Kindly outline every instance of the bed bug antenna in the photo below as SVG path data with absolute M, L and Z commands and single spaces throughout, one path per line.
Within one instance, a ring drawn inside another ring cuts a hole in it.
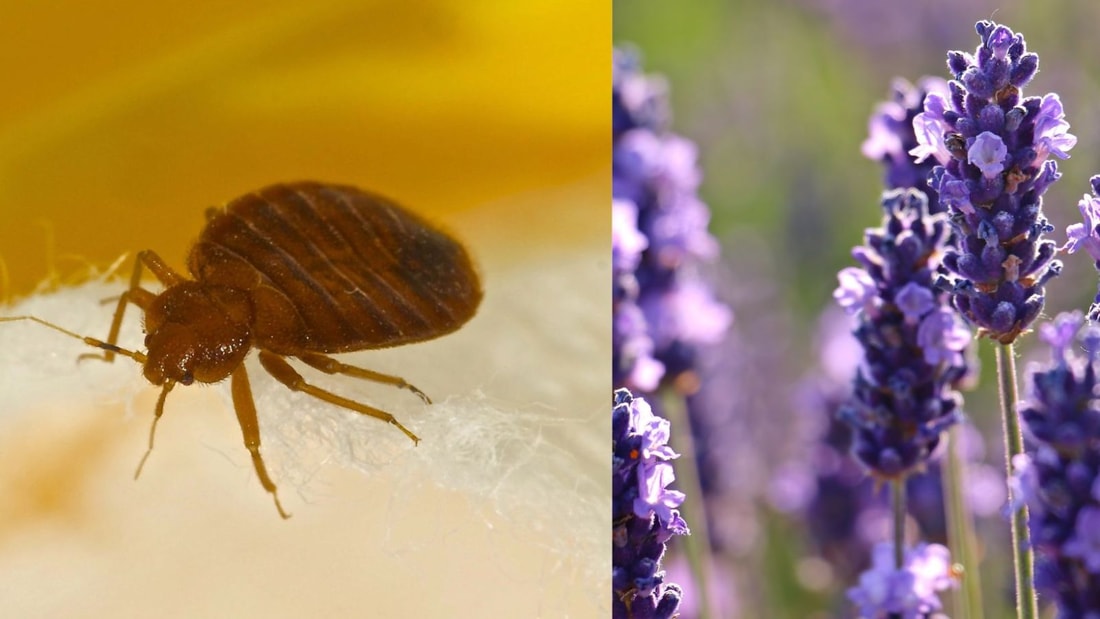
M 43 319 L 33 316 L 12 316 L 10 317 L 0 317 L 0 322 L 32 321 L 79 340 L 90 346 L 128 357 L 141 364 L 144 364 L 146 360 L 146 355 L 142 353 L 122 348 L 116 345 L 101 341 L 95 338 L 80 335 Z
M 79 340 L 90 346 L 128 357 L 141 364 L 145 363 L 148 358 L 145 354 L 127 349 L 93 338 L 80 335 L 58 325 L 35 316 L 21 316 L 0 317 L 0 322 L 32 321 Z M 174 388 L 176 381 L 166 380 L 155 405 L 154 419 L 150 429 L 148 447 L 135 470 L 134 480 L 139 478 L 144 466 L 153 450 L 157 425 L 163 414 L 167 395 Z M 259 457 L 258 442 L 254 445 L 250 444 L 246 445 L 252 453 L 253 461 L 262 485 L 272 496 L 279 515 L 285 520 L 292 516 L 282 507 L 274 484 L 267 473 L 262 461 Z M 403 426 L 397 425 L 403 430 Z

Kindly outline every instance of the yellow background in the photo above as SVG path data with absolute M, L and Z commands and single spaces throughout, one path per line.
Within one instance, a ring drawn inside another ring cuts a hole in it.
M 214 2 L 180 3 L 117 2 L 113 3 L 54 2 L 7 5 L 0 26 L 0 72 L 6 84 L 0 99 L 0 256 L 7 264 L 15 293 L 26 293 L 58 263 L 63 272 L 74 264 L 47 262 L 47 248 L 105 265 L 123 253 L 151 247 L 177 267 L 201 226 L 203 208 L 272 182 L 307 178 L 363 185 L 430 215 L 455 212 L 518 193 L 567 184 L 608 169 L 609 4 L 553 1 L 495 2 L 442 1 Z M 558 242 L 609 237 L 609 220 L 601 213 L 582 225 L 525 228 L 522 234 Z M 56 238 L 50 243 L 40 222 L 48 222 Z M 564 205 L 554 222 L 580 205 Z

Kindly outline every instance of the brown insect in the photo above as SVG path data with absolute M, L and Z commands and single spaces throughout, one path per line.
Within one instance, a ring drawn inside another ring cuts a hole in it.
M 128 290 L 120 296 L 106 341 L 81 336 L 34 316 L 2 317 L 0 321 L 33 320 L 107 352 L 93 356 L 112 362 L 118 353 L 143 364 L 144 377 L 161 388 L 147 450 L 137 468 L 136 479 L 152 449 L 156 425 L 163 413 L 166 397 L 176 384 L 215 383 L 230 377 L 232 398 L 245 443 L 263 488 L 272 495 L 280 516 L 287 518 L 261 456 L 259 427 L 244 359 L 254 347 L 266 372 L 291 389 L 394 425 L 416 443 L 420 439 L 385 411 L 332 394 L 305 381 L 286 359 L 291 356 L 326 373 L 347 375 L 410 390 L 429 404 L 429 397 L 402 378 L 347 365 L 326 355 L 389 347 L 436 338 L 459 328 L 474 315 L 482 296 L 478 275 L 464 247 L 450 236 L 386 198 L 353 187 L 309 182 L 273 185 L 206 211 L 207 223 L 187 259 L 192 281 L 173 270 L 152 250 L 139 252 Z M 143 310 L 146 354 L 118 347 L 117 341 L 125 309 L 130 302 Z M 148 268 L 166 288 L 157 295 L 141 287 L 142 267 Z

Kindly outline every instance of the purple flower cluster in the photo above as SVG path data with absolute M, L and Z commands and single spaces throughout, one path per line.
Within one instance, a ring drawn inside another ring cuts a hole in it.
M 846 583 L 853 580 L 870 564 L 872 546 L 890 534 L 891 515 L 888 497 L 881 485 L 868 478 L 863 467 L 850 456 L 852 431 L 849 425 L 836 419 L 836 413 L 850 398 L 852 379 L 858 367 L 860 348 L 838 308 L 829 308 L 820 321 L 817 338 L 821 359 L 815 372 L 800 383 L 795 409 L 807 413 L 818 413 L 830 421 L 810 450 L 805 465 L 810 469 L 814 487 L 802 511 L 811 542 L 817 554 L 829 563 L 836 579 Z M 997 515 L 1004 504 L 1004 476 L 996 467 L 984 462 L 985 449 L 981 433 L 969 423 L 960 427 L 961 455 L 966 462 L 964 488 L 966 508 L 975 516 L 988 517 Z M 947 528 L 941 460 L 932 459 L 923 474 L 906 478 L 907 511 L 918 524 L 920 539 L 930 542 L 947 543 Z
M 1023 36 L 1002 25 L 982 20 L 975 27 L 982 40 L 974 55 L 959 51 L 948 53 L 948 66 L 954 77 L 948 98 L 934 93 L 925 98 L 924 111 L 913 120 L 919 146 L 910 151 L 921 162 L 932 156 L 940 165 L 933 170 L 929 185 L 938 193 L 941 204 L 947 207 L 959 238 L 957 247 L 949 249 L 943 263 L 952 276 L 942 278 L 942 285 L 954 290 L 954 306 L 986 335 L 1004 344 L 1012 343 L 1038 316 L 1045 301 L 1044 283 L 1061 272 L 1054 242 L 1041 237 L 1053 229 L 1041 212 L 1041 196 L 1060 176 L 1052 156 L 1065 159 L 1076 142 L 1065 119 L 1058 95 L 1022 98 L 1021 90 L 1038 71 L 1038 55 L 1026 52 Z
M 853 255 L 862 268 L 844 268 L 838 275 L 840 285 L 833 294 L 839 305 L 859 317 L 855 335 L 864 349 L 864 362 L 856 374 L 852 398 L 838 415 L 853 428 L 852 454 L 879 479 L 895 479 L 921 469 L 938 443 L 942 432 L 961 418 L 960 397 L 952 386 L 967 372 L 963 352 L 970 339 L 970 333 L 947 304 L 947 293 L 932 285 L 949 228 L 945 214 L 929 215 L 924 194 L 912 189 L 884 193 L 884 225 L 865 231 L 865 245 L 854 248 Z
M 928 198 L 930 213 L 946 212 L 946 207 L 940 205 L 938 193 L 928 185 L 928 179 L 937 162 L 930 159 L 917 164 L 910 152 L 919 146 L 913 122 L 917 115 L 923 112 L 926 98 L 932 93 L 944 98 L 948 93 L 947 81 L 937 77 L 923 77 L 915 86 L 904 80 L 895 80 L 891 100 L 879 104 L 870 119 L 868 127 L 868 137 L 862 145 L 862 152 L 868 158 L 881 162 L 885 168 L 884 183 L 888 189 L 914 188 L 924 192 Z
M 697 346 L 721 340 L 733 317 L 728 307 L 716 301 L 710 288 L 699 278 L 698 265 L 717 257 L 718 245 L 707 229 L 710 211 L 695 193 L 702 177 L 696 165 L 696 148 L 692 142 L 664 130 L 668 120 L 664 81 L 642 74 L 635 55 L 618 50 L 614 51 L 612 104 L 613 136 L 613 384 L 652 393 L 662 381 L 681 385 L 687 393 L 698 380 L 679 380 L 694 369 Z
M 1094 261 L 1094 266 L 1100 271 L 1100 175 L 1091 177 L 1092 195 L 1085 194 L 1078 205 L 1083 221 L 1068 227 L 1066 231 L 1068 242 L 1062 249 L 1072 254 L 1079 249 L 1084 249 Z M 1088 313 L 1089 319 L 1095 322 L 1100 320 L 1100 290 L 1097 295 Z
M 946 547 L 938 544 L 921 544 L 905 551 L 903 565 L 899 570 L 895 565 L 893 543 L 885 542 L 875 546 L 872 558 L 872 566 L 861 575 L 858 586 L 848 590 L 848 598 L 859 607 L 861 619 L 926 619 L 943 608 L 936 593 L 955 586 L 956 582 L 951 573 L 950 553 Z
M 1031 397 L 1021 405 L 1020 413 L 1028 433 L 1029 445 L 1026 453 L 1013 458 L 1016 488 L 1030 509 L 1031 540 L 1036 552 L 1036 585 L 1040 592 L 1057 601 L 1060 619 L 1100 617 L 1100 394 L 1097 390 L 1097 362 L 1100 355 L 1100 327 L 1091 324 L 1077 337 L 1084 319 L 1079 312 L 1058 315 L 1053 323 L 1043 325 L 1039 336 L 1051 347 L 1053 360 L 1049 366 L 1031 370 Z M 1078 349 L 1077 342 L 1083 343 L 1084 351 Z
M 645 399 L 635 398 L 626 388 L 614 392 L 612 416 L 613 455 L 612 460 L 613 507 L 612 554 L 613 616 L 617 619 L 667 619 L 675 616 L 683 592 L 677 585 L 664 582 L 665 574 L 660 565 L 667 541 L 674 535 L 688 534 L 688 529 L 677 509 L 685 498 L 683 493 L 668 489 L 675 477 L 670 461 L 678 456 L 667 444 L 670 430 L 668 420 L 655 416 Z

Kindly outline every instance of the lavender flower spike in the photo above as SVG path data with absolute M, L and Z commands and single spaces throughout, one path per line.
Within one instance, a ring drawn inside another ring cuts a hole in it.
M 847 268 L 840 272 L 840 285 L 833 297 L 859 320 L 855 332 L 866 357 L 855 378 L 852 398 L 837 414 L 853 428 L 852 454 L 878 479 L 895 479 L 921 469 L 938 443 L 942 431 L 961 418 L 960 399 L 952 385 L 967 372 L 963 351 L 970 341 L 969 333 L 948 303 L 948 293 L 935 287 L 933 281 L 948 232 L 946 214 L 929 215 L 924 194 L 914 189 L 886 192 L 883 199 L 884 217 L 882 227 L 865 231 L 866 244 L 852 251 L 861 268 Z
M 670 461 L 678 456 L 667 444 L 670 422 L 653 414 L 645 399 L 635 398 L 625 388 L 614 392 L 612 416 L 613 518 L 612 522 L 613 594 L 612 606 L 614 619 L 668 619 L 676 616 L 682 592 L 677 585 L 664 582 L 665 574 L 660 568 L 666 542 L 674 535 L 684 535 L 690 533 L 677 509 L 685 498 L 683 493 L 668 489 L 675 476 Z
M 948 548 L 938 544 L 921 544 L 905 551 L 904 565 L 898 570 L 894 564 L 894 548 L 892 543 L 884 542 L 874 548 L 871 567 L 861 575 L 859 585 L 847 591 L 849 599 L 858 606 L 861 619 L 924 619 L 943 608 L 936 593 L 957 585 L 950 571 L 951 563 Z
M 1036 551 L 1036 587 L 1058 603 L 1060 618 L 1087 618 L 1100 616 L 1100 395 L 1097 391 L 1098 353 L 1100 349 L 1100 328 L 1092 323 L 1079 334 L 1083 319 L 1080 312 L 1060 315 L 1050 327 L 1040 332 L 1052 350 L 1052 362 L 1045 367 L 1031 368 L 1032 387 L 1029 399 L 1021 405 L 1020 412 L 1031 439 L 1027 453 L 1013 457 L 1015 497 L 1022 497 L 1030 509 L 1031 540 Z
M 695 373 L 697 349 L 722 340 L 733 318 L 729 308 L 718 300 L 699 272 L 699 266 L 718 257 L 718 243 L 708 231 L 710 212 L 696 194 L 702 176 L 696 162 L 696 145 L 668 130 L 667 87 L 663 79 L 643 74 L 635 54 L 615 49 L 613 57 L 612 97 L 613 199 L 613 384 L 651 393 L 662 384 L 674 385 L 688 395 L 699 385 Z
M 884 167 L 884 184 L 889 189 L 914 188 L 924 192 L 928 197 L 930 213 L 944 212 L 947 207 L 941 207 L 938 194 L 928 186 L 928 179 L 936 161 L 918 162 L 909 152 L 920 145 L 914 127 L 914 118 L 924 110 L 925 101 L 928 96 L 934 94 L 942 100 L 948 93 L 947 81 L 937 77 L 923 77 L 915 86 L 902 79 L 895 80 L 891 100 L 878 105 L 869 122 L 868 135 L 862 146 L 862 152 L 868 158 L 880 161 Z
M 1065 230 L 1068 240 L 1062 250 L 1073 253 L 1080 249 L 1084 249 L 1094 261 L 1094 266 L 1100 271 L 1100 175 L 1091 177 L 1092 195 L 1084 195 L 1078 206 L 1084 222 L 1071 225 Z M 1088 315 L 1091 321 L 1100 321 L 1100 290 L 1097 295 Z
M 1045 301 L 1044 283 L 1060 273 L 1062 265 L 1055 259 L 1055 242 L 1041 238 L 1053 229 L 1041 212 L 1042 195 L 1060 176 L 1052 156 L 1064 159 L 1077 140 L 1068 130 L 1061 103 L 1056 94 L 1024 98 L 1021 91 L 1038 70 L 1038 55 L 1026 52 L 1023 36 L 1002 25 L 983 20 L 975 25 L 982 42 L 973 55 L 958 51 L 948 53 L 948 66 L 954 77 L 948 98 L 933 93 L 926 97 L 924 112 L 913 119 L 918 145 L 910 152 L 922 160 L 931 156 L 940 164 L 933 170 L 929 183 L 949 212 L 958 237 L 957 245 L 948 250 L 943 262 L 950 275 L 940 278 L 938 284 L 952 290 L 954 306 L 985 335 L 1003 344 L 1011 344 L 1039 315 Z

